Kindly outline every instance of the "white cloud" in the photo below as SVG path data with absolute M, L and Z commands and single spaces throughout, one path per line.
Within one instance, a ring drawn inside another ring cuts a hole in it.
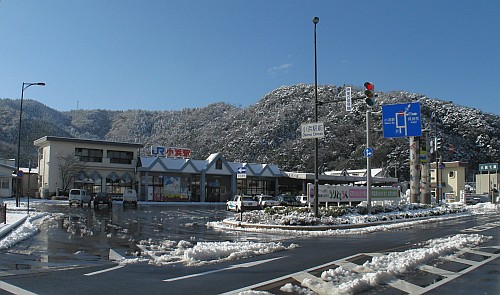
M 293 66 L 291 65 L 293 64 L 288 63 L 287 64 L 283 64 L 278 66 L 273 67 L 267 70 L 267 72 L 273 75 L 275 75 L 279 73 L 280 72 L 288 73 L 288 69 Z

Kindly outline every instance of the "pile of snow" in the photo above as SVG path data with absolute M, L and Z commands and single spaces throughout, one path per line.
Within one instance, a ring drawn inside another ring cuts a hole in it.
M 142 253 L 134 253 L 142 257 L 130 258 L 125 258 L 119 261 L 121 264 L 128 264 L 141 262 L 145 262 L 156 265 L 162 265 L 174 263 L 183 263 L 190 266 L 197 266 L 241 259 L 292 249 L 299 246 L 292 244 L 286 247 L 281 243 L 270 242 L 266 243 L 258 242 L 231 242 L 227 241 L 221 242 L 198 242 L 198 243 L 182 240 L 178 242 L 169 240 L 154 242 L 151 240 L 144 240 L 139 243 L 138 247 L 142 249 Z
M 488 202 L 484 203 L 478 203 L 474 205 L 468 206 L 467 207 L 467 208 L 471 213 L 476 214 L 489 214 L 494 213 L 500 211 L 500 204 L 492 204 L 491 202 Z
M 17 243 L 27 239 L 34 235 L 38 233 L 40 227 L 43 222 L 48 219 L 51 218 L 51 214 L 47 213 L 31 213 L 31 215 L 19 226 L 12 232 L 2 239 L 0 241 L 0 251 L 11 247 Z M 8 213 L 7 216 L 7 222 L 11 224 L 16 222 L 27 216 L 26 214 L 18 213 Z

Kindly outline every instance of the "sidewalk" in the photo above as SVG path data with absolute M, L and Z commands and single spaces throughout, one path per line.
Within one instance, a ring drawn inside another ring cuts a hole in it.
M 12 231 L 18 227 L 20 225 L 27 219 L 29 215 L 25 212 L 17 212 L 9 211 L 9 209 L 7 209 L 7 214 L 6 223 L 0 223 L 0 239 L 1 239 L 7 235 Z

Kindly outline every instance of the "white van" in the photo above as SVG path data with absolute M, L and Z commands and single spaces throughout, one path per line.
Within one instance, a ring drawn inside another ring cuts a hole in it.
M 90 195 L 88 194 L 86 190 L 82 189 L 71 189 L 69 193 L 69 205 L 70 207 L 73 203 L 78 205 L 82 207 L 84 203 L 87 203 L 90 208 L 92 199 Z
M 308 203 L 308 196 L 302 195 L 300 196 L 296 196 L 297 201 L 299 201 L 302 206 L 306 206 L 310 205 Z
M 123 193 L 123 206 L 125 206 L 127 204 L 133 204 L 137 209 L 137 194 L 135 190 L 133 189 L 125 189 Z

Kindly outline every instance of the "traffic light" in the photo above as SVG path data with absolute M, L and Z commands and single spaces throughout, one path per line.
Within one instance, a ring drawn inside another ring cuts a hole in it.
M 375 102 L 374 89 L 374 84 L 370 82 L 366 82 L 364 83 L 366 99 L 366 104 L 369 106 L 373 106 Z
M 441 148 L 442 142 L 441 143 L 441 138 L 439 137 L 437 138 L 436 139 L 436 149 L 438 152 Z

